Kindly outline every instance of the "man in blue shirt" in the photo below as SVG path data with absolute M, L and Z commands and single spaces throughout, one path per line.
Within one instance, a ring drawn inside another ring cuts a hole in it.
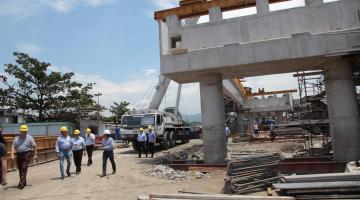
M 79 174 L 81 171 L 82 155 L 86 156 L 86 151 L 84 151 L 84 149 L 86 150 L 85 142 L 84 138 L 80 137 L 80 130 L 76 129 L 74 132 L 74 138 L 71 139 L 72 151 L 73 155 L 74 163 L 76 167 L 76 174 Z
M 68 131 L 67 127 L 61 127 L 60 129 L 61 135 L 57 139 L 55 147 L 55 151 L 57 152 L 57 156 L 60 161 L 60 165 L 61 179 L 64 179 L 65 175 L 64 174 L 64 159 L 66 159 L 67 163 L 67 167 L 66 172 L 68 176 L 70 176 L 71 158 L 72 155 L 71 150 L 71 139 L 68 135 Z
M 114 175 L 116 172 L 116 165 L 114 159 L 114 151 L 113 153 L 114 146 L 114 142 L 110 135 L 111 134 L 109 130 L 105 130 L 103 134 L 104 138 L 102 142 L 103 150 L 104 150 L 102 160 L 103 158 L 103 173 L 101 177 L 102 177 L 106 176 L 107 160 L 108 158 L 110 161 L 112 166 L 113 172 Z
M 139 131 L 140 131 L 137 137 L 138 145 L 139 143 L 138 150 L 138 154 L 139 156 L 137 157 L 141 158 L 141 155 L 142 149 L 145 153 L 146 157 L 148 157 L 147 152 L 146 146 L 147 138 L 146 133 L 145 133 L 143 128 L 140 128 Z
M 156 139 L 156 135 L 154 131 L 152 130 L 152 126 L 149 126 L 148 129 L 148 147 L 150 151 L 151 155 L 151 158 L 153 158 L 154 154 L 154 150 Z
M 276 136 L 275 129 L 274 131 L 275 126 L 274 128 L 274 122 L 272 121 L 269 127 L 271 137 L 271 141 L 274 141 Z

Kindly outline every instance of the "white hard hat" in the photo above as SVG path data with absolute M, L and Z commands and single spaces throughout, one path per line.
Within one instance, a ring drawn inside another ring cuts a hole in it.
M 111 134 L 110 130 L 104 130 L 103 134 L 106 135 L 110 135 Z

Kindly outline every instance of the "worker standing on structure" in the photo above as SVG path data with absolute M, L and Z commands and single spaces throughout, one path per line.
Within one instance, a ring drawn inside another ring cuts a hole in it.
M 27 184 L 26 178 L 27 174 L 28 165 L 29 165 L 31 159 L 37 159 L 37 150 L 35 141 L 33 137 L 27 134 L 29 129 L 27 125 L 21 125 L 19 129 L 20 132 L 20 136 L 17 136 L 14 140 L 12 146 L 11 156 L 12 160 L 15 160 L 15 152 L 16 154 L 16 158 L 17 164 L 19 171 L 20 180 L 18 186 L 19 189 L 23 189 Z
M 92 156 L 95 144 L 95 136 L 92 132 L 91 134 L 91 129 L 89 128 L 87 128 L 86 131 L 85 141 L 87 154 L 88 155 L 88 159 L 87 166 L 90 166 L 92 163 Z
M 151 158 L 153 158 L 154 154 L 154 150 L 156 139 L 156 135 L 154 131 L 153 132 L 152 127 L 153 126 L 149 125 L 148 130 L 149 134 L 148 132 L 148 148 L 151 154 Z
M 258 122 L 255 122 L 254 125 L 254 129 L 255 135 L 258 139 L 259 137 L 259 127 Z
M 60 129 L 61 135 L 57 139 L 55 147 L 55 151 L 57 152 L 57 156 L 60 161 L 60 165 L 61 179 L 64 179 L 65 175 L 64 174 L 64 159 L 66 159 L 67 163 L 67 167 L 66 172 L 68 176 L 70 176 L 71 158 L 72 155 L 71 150 L 71 139 L 69 135 L 68 137 L 68 131 L 67 127 L 61 127 Z
M 145 152 L 146 158 L 147 156 L 148 158 L 146 145 L 147 139 L 146 133 L 145 133 L 143 128 L 140 128 L 139 131 L 140 131 L 137 137 L 138 145 L 139 143 L 138 152 L 138 157 L 141 158 L 142 150 Z
M 228 142 L 228 138 L 230 134 L 231 133 L 229 128 L 226 124 L 225 122 L 225 132 L 226 138 L 226 142 Z
M 72 151 L 73 155 L 74 163 L 76 167 L 76 174 L 79 174 L 81 171 L 82 155 L 86 156 L 86 147 L 84 138 L 80 137 L 80 130 L 76 129 L 74 132 L 74 138 L 71 139 Z
M 276 134 L 274 128 L 274 124 L 273 120 L 270 124 L 269 130 L 270 130 L 271 141 L 274 141 L 276 136 Z
M 1 174 L 0 181 L 1 185 L 4 186 L 4 189 L 7 189 L 6 184 L 7 186 L 7 177 L 6 179 L 7 173 L 7 162 L 6 158 L 7 154 L 7 149 L 5 144 L 5 140 L 2 134 L 2 131 L 0 127 L 0 159 L 1 165 L 0 167 L 1 171 L 0 176 Z
M 110 136 L 110 130 L 105 130 L 103 134 L 104 138 L 102 142 L 103 150 L 104 150 L 102 160 L 103 158 L 103 172 L 101 177 L 107 176 L 106 175 L 107 163 L 107 159 L 109 159 L 111 163 L 113 171 L 112 174 L 115 174 L 116 172 L 116 165 L 114 159 L 114 151 L 113 153 L 114 146 L 114 142 L 112 138 Z

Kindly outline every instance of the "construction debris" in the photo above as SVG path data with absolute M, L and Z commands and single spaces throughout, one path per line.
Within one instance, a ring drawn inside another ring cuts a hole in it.
M 354 199 L 352 198 L 360 199 L 360 173 L 328 173 L 326 174 L 297 175 L 281 177 L 282 183 L 273 184 L 273 188 L 274 187 L 279 190 L 279 193 L 294 196 L 298 199 Z
M 281 161 L 279 153 L 269 153 L 247 152 L 230 152 L 230 161 L 228 164 L 228 169 L 227 176 L 226 185 L 225 189 L 227 194 L 243 194 L 251 192 L 265 189 L 273 183 L 278 181 L 279 179 L 277 168 Z
M 206 175 L 206 174 L 200 172 L 182 171 L 178 170 L 174 170 L 174 169 L 164 165 L 155 165 L 149 170 L 145 172 L 146 177 L 147 176 L 156 177 L 163 179 L 178 181 L 182 181 L 194 179 L 200 179 L 207 176 Z
M 194 199 L 201 200 L 268 200 L 266 199 L 273 200 L 294 200 L 294 198 L 292 197 L 278 197 L 258 196 L 254 196 L 234 195 L 212 194 L 206 194 L 208 195 L 202 194 L 151 194 L 149 195 L 142 195 L 137 197 L 138 200 L 167 200 L 165 199 L 174 200 L 183 199 L 196 200 Z

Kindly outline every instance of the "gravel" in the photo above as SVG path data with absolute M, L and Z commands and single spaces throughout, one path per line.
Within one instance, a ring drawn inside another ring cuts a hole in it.
M 147 176 L 156 177 L 163 179 L 178 181 L 182 181 L 194 179 L 200 179 L 206 177 L 207 177 L 207 175 L 203 173 L 195 171 L 186 171 L 174 170 L 174 169 L 164 165 L 154 165 L 152 168 L 145 172 L 146 177 Z

